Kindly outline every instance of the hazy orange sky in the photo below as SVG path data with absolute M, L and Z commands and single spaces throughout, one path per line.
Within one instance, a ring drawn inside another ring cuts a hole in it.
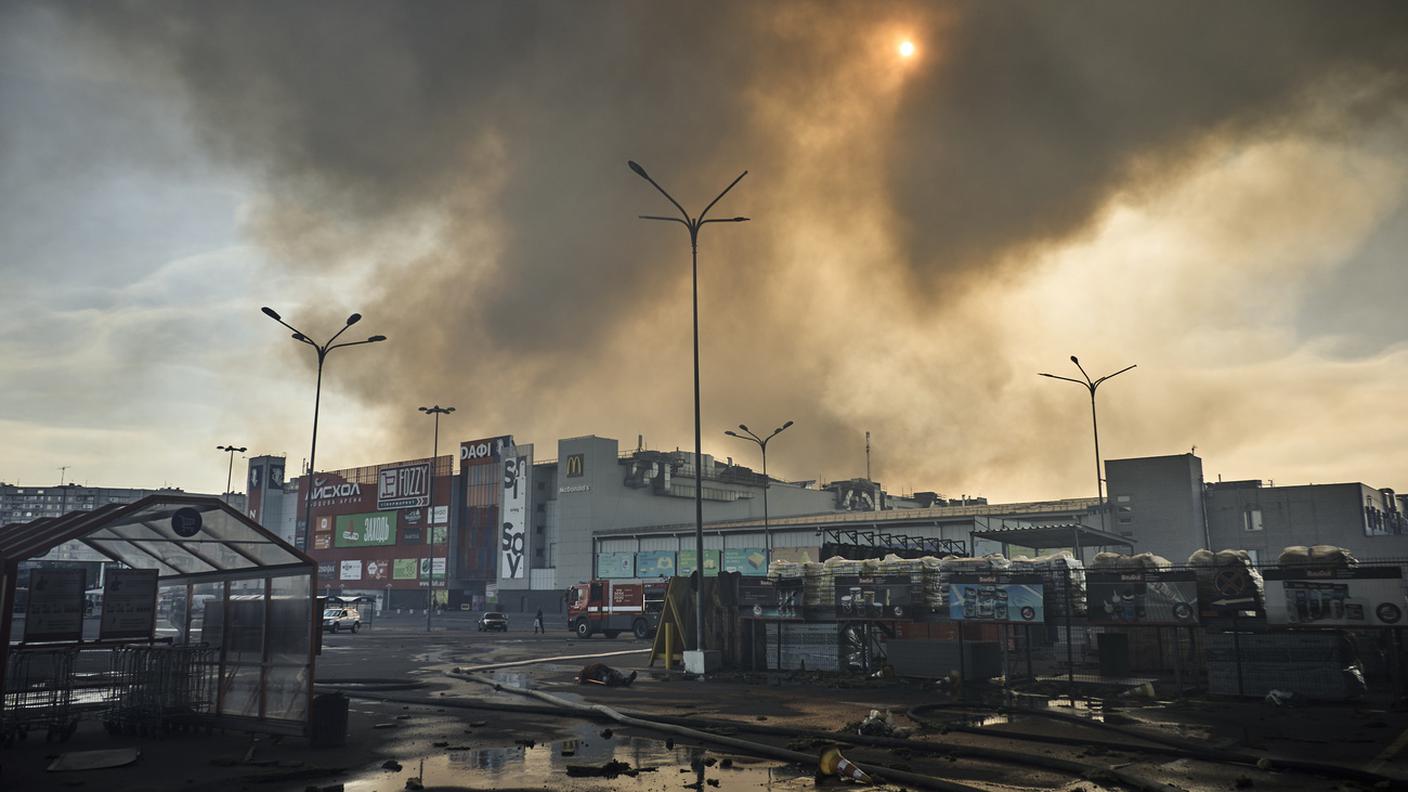
M 289 4 L 5 3 L 0 15 L 0 481 L 52 485 L 64 464 L 78 482 L 219 491 L 225 474 L 224 442 L 304 459 L 312 415 L 312 356 L 257 310 L 268 304 L 309 333 L 330 334 L 352 310 L 366 315 L 357 333 L 386 333 L 389 343 L 333 353 L 324 385 L 319 468 L 361 465 L 428 454 L 431 426 L 417 405 L 455 404 L 441 443 L 508 433 L 553 457 L 556 438 L 593 433 L 661 449 L 692 446 L 688 243 L 682 228 L 635 219 L 670 207 L 624 165 L 635 158 L 694 211 L 745 168 L 751 172 L 715 210 L 753 222 L 705 228 L 700 251 L 705 452 L 756 463 L 754 452 L 721 431 L 798 422 L 770 448 L 770 472 L 790 480 L 863 475 L 865 431 L 873 432 L 875 476 L 889 488 L 1016 500 L 1092 494 L 1089 403 L 1083 390 L 1035 374 L 1078 375 L 1068 358 L 1077 353 L 1094 375 L 1139 364 L 1100 390 L 1101 441 L 1106 458 L 1186 452 L 1195 445 L 1209 475 L 1300 483 L 1354 480 L 1403 489 L 1408 439 L 1408 7 L 1390 3 L 539 3 Z

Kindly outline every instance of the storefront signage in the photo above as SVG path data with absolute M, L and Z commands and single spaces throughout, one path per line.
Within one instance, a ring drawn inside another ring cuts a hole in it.
M 949 588 L 947 616 L 952 620 L 1009 623 L 1043 622 L 1044 618 L 1043 581 L 1041 575 L 1025 574 L 953 574 L 948 577 Z
M 99 639 L 146 639 L 153 637 L 158 591 L 158 571 L 141 569 L 110 569 L 105 574 Z
M 637 576 L 641 578 L 670 577 L 675 575 L 675 551 L 643 551 L 636 553 L 635 563 Z
M 1196 574 L 1191 571 L 1146 570 L 1123 572 L 1086 572 L 1089 623 L 1094 624 L 1119 625 L 1128 624 L 1192 624 L 1198 621 Z
M 911 593 L 914 587 L 908 574 L 860 576 L 842 575 L 835 576 L 835 614 L 838 619 L 900 619 L 912 616 Z
M 635 577 L 634 565 L 635 561 L 635 554 L 628 552 L 603 552 L 597 554 L 597 562 L 596 577 L 603 579 L 612 579 L 631 578 Z
M 460 460 L 466 462 L 490 461 L 498 458 L 501 451 L 506 447 L 512 445 L 512 440 L 511 436 L 506 435 L 493 438 L 462 443 L 460 449 Z
M 374 559 L 366 562 L 365 569 L 365 579 L 373 581 L 382 581 L 387 579 L 390 573 L 391 564 L 389 560 L 381 559 Z
M 429 462 L 417 464 L 378 469 L 377 510 L 395 510 L 427 507 L 429 503 L 429 487 L 431 466 Z
M 418 559 L 413 558 L 405 559 L 399 558 L 394 560 L 392 570 L 392 576 L 394 580 L 415 580 L 418 576 Z
M 758 618 L 798 618 L 802 617 L 803 589 L 803 580 L 799 578 L 770 579 L 765 577 L 760 578 L 744 577 L 739 582 L 738 604 L 743 615 Z
M 396 541 L 396 512 L 374 512 L 365 514 L 341 515 L 336 517 L 334 536 L 334 545 L 339 548 L 394 545 Z
M 81 639 L 83 628 L 85 574 L 83 569 L 33 569 L 30 573 L 28 600 L 24 628 L 24 641 L 29 642 L 56 641 L 76 641 Z
M 584 485 L 575 485 L 559 487 L 558 494 L 567 494 L 584 493 L 590 491 L 590 485 L 582 484 Z
M 343 581 L 359 581 L 362 577 L 362 561 L 358 560 L 344 560 L 340 562 L 340 570 L 339 579 Z
M 312 499 L 315 504 L 328 500 L 358 497 L 362 496 L 359 483 L 345 481 L 337 482 L 315 476 Z
M 202 526 L 202 514 L 197 510 L 190 507 L 183 507 L 178 509 L 173 513 L 170 521 L 172 529 L 177 535 L 186 538 L 194 537 L 200 530 Z
M 724 548 L 722 556 L 723 571 L 728 572 L 734 572 L 749 576 L 765 576 L 767 572 L 768 560 L 766 550 L 762 548 Z
M 1403 626 L 1406 607 L 1401 568 L 1397 566 L 1371 566 L 1343 569 L 1283 566 L 1263 570 L 1266 602 L 1266 617 L 1269 624 L 1304 626 Z

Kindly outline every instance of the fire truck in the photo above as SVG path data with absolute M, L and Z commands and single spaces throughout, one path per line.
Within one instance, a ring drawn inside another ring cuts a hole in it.
M 658 625 L 666 595 L 667 581 L 663 580 L 594 580 L 574 585 L 568 589 L 568 625 L 579 638 L 587 638 L 598 632 L 613 639 L 623 632 L 632 632 L 635 637 L 643 639 L 653 635 Z

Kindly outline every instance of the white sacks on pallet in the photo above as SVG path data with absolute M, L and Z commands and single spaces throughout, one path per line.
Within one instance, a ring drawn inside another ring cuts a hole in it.
M 1055 615 L 1065 615 L 1067 596 L 1066 586 L 1070 586 L 1069 598 L 1072 614 L 1079 617 L 1087 612 L 1085 566 L 1069 552 L 1064 550 L 1057 553 L 1033 558 L 1019 556 L 1011 560 L 1011 572 L 1039 573 L 1043 578 L 1044 610 L 1048 617 Z
M 1301 546 L 1292 546 L 1284 548 L 1279 558 L 1279 563 L 1284 566 L 1322 566 L 1336 568 L 1352 568 L 1358 565 L 1357 560 L 1348 549 L 1330 545 L 1316 545 L 1311 547 Z
M 1188 564 L 1195 571 L 1199 601 L 1206 608 L 1221 605 L 1239 608 L 1261 609 L 1264 603 L 1264 582 L 1260 572 L 1252 565 L 1248 551 L 1237 549 L 1225 549 L 1214 553 L 1206 549 L 1198 549 L 1189 556 Z

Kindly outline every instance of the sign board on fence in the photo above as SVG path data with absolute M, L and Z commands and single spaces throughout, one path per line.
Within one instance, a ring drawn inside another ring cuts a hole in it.
M 681 549 L 678 553 L 676 575 L 681 576 L 689 576 L 693 574 L 697 566 L 697 552 L 693 549 Z M 707 576 L 719 574 L 720 551 L 716 549 L 705 549 L 704 554 L 703 574 Z
M 802 614 L 802 599 L 803 580 L 799 578 L 770 579 L 772 578 L 744 577 L 739 578 L 738 603 L 741 613 L 746 616 L 750 615 L 756 618 L 799 618 Z
M 53 641 L 76 641 L 82 638 L 85 597 L 85 572 L 81 569 L 33 569 L 30 573 L 30 581 L 24 629 L 24 642 Z
M 1180 625 L 1197 623 L 1198 611 L 1196 573 L 1183 570 L 1136 570 L 1131 571 L 1091 572 L 1086 573 L 1088 614 L 1090 624 L 1115 625 L 1140 624 L 1167 624 Z
M 636 573 L 639 578 L 671 577 L 675 575 L 675 551 L 641 551 L 636 554 Z
M 948 615 L 952 620 L 1005 623 L 1028 623 L 1044 621 L 1043 578 L 1037 574 L 975 574 L 953 574 L 949 576 Z
M 907 618 L 912 615 L 911 594 L 913 587 L 910 575 L 839 575 L 834 577 L 835 593 L 835 614 L 838 619 L 894 619 Z
M 1277 569 L 1264 569 L 1267 623 L 1272 624 L 1312 626 L 1401 626 L 1404 620 L 1405 600 L 1401 568 L 1397 566 L 1369 566 L 1345 569 L 1283 566 Z
M 105 577 L 99 639 L 140 639 L 151 638 L 154 632 L 158 589 L 158 571 L 142 569 L 115 569 L 109 568 Z
M 723 570 L 727 572 L 736 572 L 746 576 L 763 576 L 767 574 L 768 559 L 766 550 L 762 548 L 724 548 L 722 558 Z

